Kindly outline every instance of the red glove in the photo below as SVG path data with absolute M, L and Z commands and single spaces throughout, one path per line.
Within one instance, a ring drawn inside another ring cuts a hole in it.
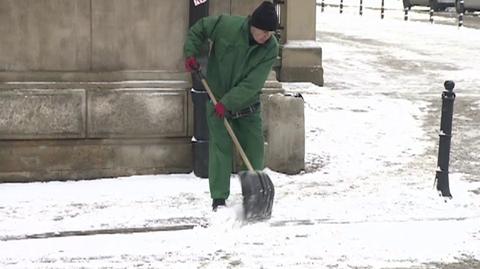
M 222 119 L 224 118 L 226 109 L 224 105 L 222 103 L 218 102 L 215 106 L 215 112 L 216 116 Z
M 199 69 L 200 66 L 199 65 L 195 57 L 193 56 L 189 56 L 191 57 L 187 57 L 185 61 L 185 69 L 189 72 L 195 71 Z

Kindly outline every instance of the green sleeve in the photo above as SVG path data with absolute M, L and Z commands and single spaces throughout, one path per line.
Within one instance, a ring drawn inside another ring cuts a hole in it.
M 202 46 L 207 39 L 211 39 L 214 35 L 216 26 L 219 22 L 221 20 L 221 16 L 208 16 L 210 17 L 205 17 L 199 20 L 192 26 L 188 32 L 186 40 L 184 46 L 184 57 L 194 56 L 199 56 L 199 51 Z
M 263 61 L 250 71 L 246 77 L 237 85 L 229 91 L 224 95 L 220 102 L 224 104 L 227 109 L 231 111 L 238 111 L 242 109 L 251 104 L 247 103 L 255 99 L 256 96 L 259 95 L 271 70 L 274 63 L 276 59 L 278 51 L 278 46 L 273 48 L 269 54 L 265 57 Z

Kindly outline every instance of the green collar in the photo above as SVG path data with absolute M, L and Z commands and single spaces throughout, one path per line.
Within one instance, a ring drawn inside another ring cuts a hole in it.
M 250 29 L 250 16 L 246 17 L 241 27 L 242 33 L 243 31 L 242 37 L 243 35 L 242 42 L 243 44 L 247 46 L 249 46 L 250 42 L 249 41 L 251 36 Z

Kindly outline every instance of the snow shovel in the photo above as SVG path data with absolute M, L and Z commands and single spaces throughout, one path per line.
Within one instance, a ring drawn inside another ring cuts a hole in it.
M 231 126 L 224 116 L 224 123 L 225 127 L 241 157 L 248 169 L 248 171 L 242 171 L 238 173 L 240 178 L 243 199 L 244 219 L 248 221 L 258 221 L 268 219 L 271 217 L 274 195 L 274 186 L 271 180 L 267 174 L 260 171 L 255 171 L 239 142 Z M 210 88 L 203 73 L 198 69 L 194 71 L 199 77 L 209 96 L 214 105 L 216 105 L 217 101 Z

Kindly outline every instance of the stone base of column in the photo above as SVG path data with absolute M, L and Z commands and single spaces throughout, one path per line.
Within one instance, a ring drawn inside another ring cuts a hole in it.
M 192 108 L 188 81 L 178 80 L 135 81 L 79 82 L 75 81 L 57 82 L 10 82 L 0 83 L 0 182 L 16 182 L 87 179 L 147 174 L 170 173 L 188 173 L 192 171 Z
M 284 46 L 282 50 L 282 63 L 280 75 L 281 81 L 288 82 L 311 82 L 322 87 L 323 85 L 322 49 L 319 43 L 312 41 L 289 41 Z

